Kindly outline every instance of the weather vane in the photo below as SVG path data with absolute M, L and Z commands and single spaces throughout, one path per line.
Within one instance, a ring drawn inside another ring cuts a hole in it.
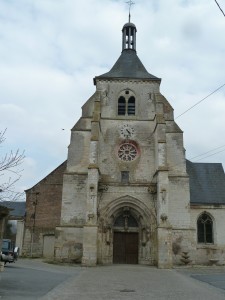
M 131 0 L 130 0 L 126 2 L 129 6 L 129 24 L 130 22 L 130 17 L 131 19 L 130 13 L 132 5 L 133 5 L 136 3 Z

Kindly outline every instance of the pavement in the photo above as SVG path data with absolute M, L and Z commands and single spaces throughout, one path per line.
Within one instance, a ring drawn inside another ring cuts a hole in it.
M 47 300 L 53 299 L 58 300 L 76 299 L 83 300 L 101 300 L 105 299 L 110 300 L 116 299 L 121 300 L 127 299 L 132 300 L 145 300 L 150 299 L 159 300 L 164 299 L 181 300 L 221 300 L 225 300 L 225 268 L 216 268 L 182 268 L 165 270 L 147 266 L 135 265 L 113 265 L 111 266 L 99 266 L 91 268 L 81 267 L 79 275 L 70 278 L 53 289 L 43 297 L 38 299 Z
M 66 282 L 70 278 L 74 278 L 80 274 L 81 270 L 80 266 L 65 265 L 51 264 L 45 262 L 40 259 L 25 259 L 21 258 L 14 263 L 6 264 L 3 272 L 0 272 L 0 299 L 9 300 L 22 300 L 26 299 L 29 300 L 36 300 L 40 298 L 45 295 L 63 282 Z

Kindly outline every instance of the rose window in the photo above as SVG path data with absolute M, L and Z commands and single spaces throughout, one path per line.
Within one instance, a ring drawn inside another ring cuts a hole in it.
M 126 161 L 133 161 L 137 156 L 137 150 L 135 146 L 129 143 L 126 143 L 122 144 L 119 148 L 118 152 L 118 156 L 121 160 Z

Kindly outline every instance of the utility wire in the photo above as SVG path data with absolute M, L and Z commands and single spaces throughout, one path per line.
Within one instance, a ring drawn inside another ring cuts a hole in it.
M 192 162 L 191 160 L 204 155 L 216 150 L 221 149 L 219 148 L 225 147 L 225 145 L 222 145 L 222 146 L 215 148 L 199 155 L 194 157 L 190 158 L 185 157 L 185 161 L 188 160 L 190 160 Z M 225 151 L 225 149 L 224 149 L 220 151 L 218 151 L 209 155 L 198 160 L 196 163 L 198 163 L 198 161 L 200 161 L 212 156 L 213 156 L 222 152 Z M 179 165 L 183 164 L 183 162 L 179 162 L 181 163 L 178 163 L 172 166 L 175 167 Z M 154 173 L 151 179 L 151 183 L 153 179 L 155 174 Z
M 219 87 L 211 93 L 199 101 L 188 109 L 181 114 L 176 117 L 175 120 L 179 118 L 179 117 L 183 115 L 187 112 L 189 111 L 200 103 L 202 102 L 215 93 L 223 87 L 225 86 L 225 83 Z
M 185 157 L 186 161 L 187 160 L 193 161 L 192 160 L 205 155 L 211 152 L 215 151 L 224 147 L 225 147 L 225 145 L 223 145 L 218 147 L 217 147 L 208 151 L 198 155 L 194 157 L 190 158 Z M 225 149 L 224 149 L 220 151 L 218 151 L 207 156 L 200 159 L 199 158 L 197 162 L 202 160 L 211 156 L 213 156 L 221 152 L 225 151 Z M 178 163 L 174 165 L 174 167 L 180 165 L 184 163 L 182 162 L 180 163 Z
M 219 8 L 224 16 L 225 16 L 225 14 L 216 0 L 215 1 L 216 3 Z
M 206 152 L 191 158 L 190 157 L 191 161 L 193 159 L 195 159 L 202 156 L 214 151 L 222 148 L 225 147 L 225 145 L 222 145 L 222 146 L 215 148 Z M 219 153 L 217 152 L 210 155 L 210 156 Z M 223 150 L 220 152 L 225 151 L 225 149 Z
M 200 161 L 212 156 L 213 156 L 222 152 L 225 151 L 225 149 L 222 150 L 207 156 L 200 159 L 198 160 Z

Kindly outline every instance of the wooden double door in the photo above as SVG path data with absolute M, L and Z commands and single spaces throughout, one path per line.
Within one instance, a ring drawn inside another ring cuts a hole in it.
M 138 264 L 138 233 L 134 232 L 130 233 L 131 232 L 114 232 L 113 243 L 113 263 L 118 264 Z

